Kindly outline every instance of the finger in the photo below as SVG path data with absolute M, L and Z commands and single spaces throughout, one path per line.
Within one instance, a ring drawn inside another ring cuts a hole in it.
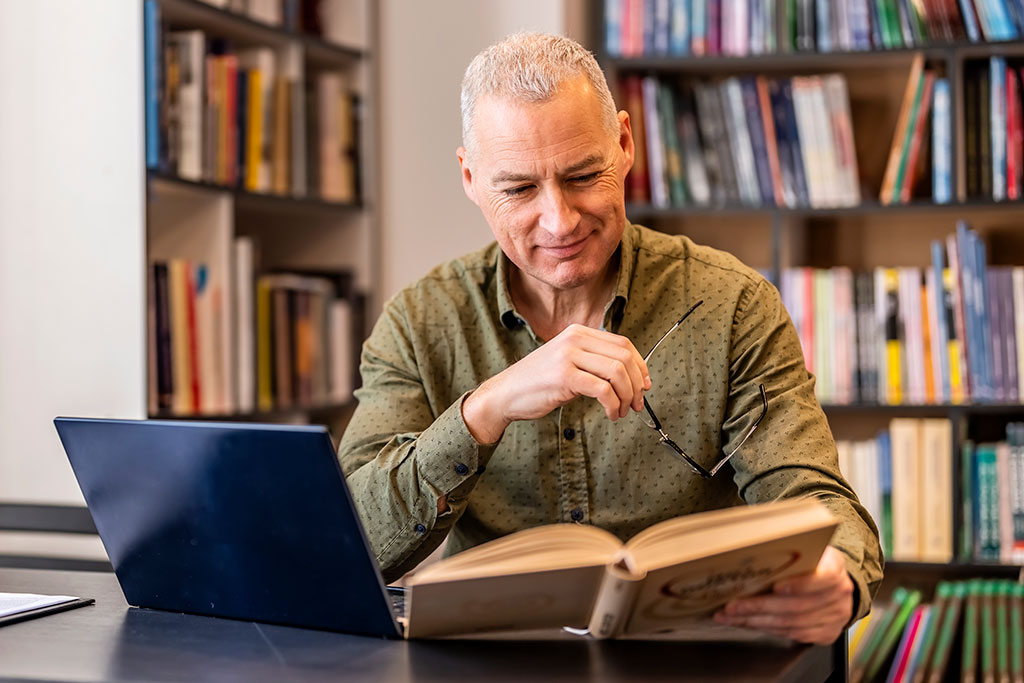
M 798 611 L 767 611 L 745 614 L 733 614 L 723 611 L 716 614 L 716 621 L 730 625 L 761 629 L 770 628 L 813 628 L 825 625 L 843 625 L 848 621 L 849 615 L 842 601 L 838 600 L 823 604 L 808 610 Z
M 786 595 L 808 595 L 832 590 L 848 588 L 852 590 L 852 583 L 844 569 L 835 571 L 823 570 L 777 582 L 773 587 L 773 591 L 777 594 Z
M 638 377 L 631 376 L 626 364 L 615 358 L 581 350 L 577 350 L 572 357 L 572 361 L 577 368 L 610 383 L 619 399 L 620 407 L 618 417 L 624 417 L 635 400 L 635 396 L 639 392 L 642 402 L 642 388 L 635 384 Z
M 569 389 L 575 394 L 596 399 L 603 407 L 608 418 L 613 421 L 618 419 L 623 404 L 610 382 L 588 372 L 577 369 L 570 375 L 568 381 Z
M 630 381 L 635 390 L 630 405 L 638 411 L 643 409 L 643 391 L 650 388 L 651 384 L 648 368 L 642 357 L 628 338 L 600 330 L 579 326 L 581 329 L 573 329 L 568 339 L 584 351 L 616 359 L 623 364 L 630 376 Z
M 806 595 L 785 596 L 781 595 L 769 594 L 734 600 L 729 603 L 723 611 L 729 616 L 740 616 L 767 612 L 788 614 L 806 612 L 832 604 L 843 600 L 844 594 L 837 590 L 832 590 Z

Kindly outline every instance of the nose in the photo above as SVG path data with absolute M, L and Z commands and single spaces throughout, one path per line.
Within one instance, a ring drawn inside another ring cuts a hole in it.
M 579 223 L 580 214 L 567 200 L 563 187 L 553 187 L 543 192 L 541 198 L 541 211 L 539 221 L 539 226 L 552 235 L 560 237 L 571 235 Z

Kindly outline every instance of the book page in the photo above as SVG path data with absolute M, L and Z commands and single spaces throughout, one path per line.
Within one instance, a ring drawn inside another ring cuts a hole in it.
M 0 617 L 8 616 L 78 599 L 74 596 L 29 594 L 25 593 L 0 593 Z

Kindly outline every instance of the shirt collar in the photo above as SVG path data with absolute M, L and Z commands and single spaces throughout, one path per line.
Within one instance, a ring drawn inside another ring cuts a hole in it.
M 623 311 L 628 300 L 636 259 L 636 228 L 628 220 L 624 228 L 617 256 L 619 261 L 617 278 L 612 297 L 604 312 L 604 329 L 615 331 L 621 321 Z M 515 310 L 509 290 L 510 261 L 501 249 L 496 249 L 497 295 L 498 312 L 501 323 L 510 331 L 519 327 L 525 323 Z

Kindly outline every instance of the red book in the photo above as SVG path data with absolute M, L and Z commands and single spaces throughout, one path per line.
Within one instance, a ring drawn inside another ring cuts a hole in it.
M 1022 118 L 1019 81 L 1017 73 L 1010 67 L 1007 71 L 1006 91 L 1007 95 L 1007 198 L 1011 200 L 1019 199 L 1021 195 L 1022 148 Z
M 915 180 L 918 176 L 917 164 L 925 131 L 930 119 L 928 117 L 931 105 L 936 72 L 929 70 L 924 73 L 924 84 L 920 102 L 918 107 L 916 120 L 912 123 L 914 127 L 907 158 L 906 166 L 900 191 L 900 201 L 905 204 L 910 201 Z
M 622 82 L 622 87 L 624 107 L 629 115 L 635 150 L 633 167 L 629 172 L 626 179 L 626 199 L 631 202 L 645 203 L 650 201 L 650 191 L 649 174 L 647 158 L 647 147 L 641 77 L 634 74 L 625 77 Z
M 191 411 L 198 414 L 201 404 L 200 400 L 199 365 L 199 346 L 197 336 L 196 312 L 195 308 L 196 292 L 195 271 L 192 264 L 188 264 L 185 269 L 187 292 L 186 302 L 187 310 L 186 316 L 188 329 L 188 339 L 191 382 Z

